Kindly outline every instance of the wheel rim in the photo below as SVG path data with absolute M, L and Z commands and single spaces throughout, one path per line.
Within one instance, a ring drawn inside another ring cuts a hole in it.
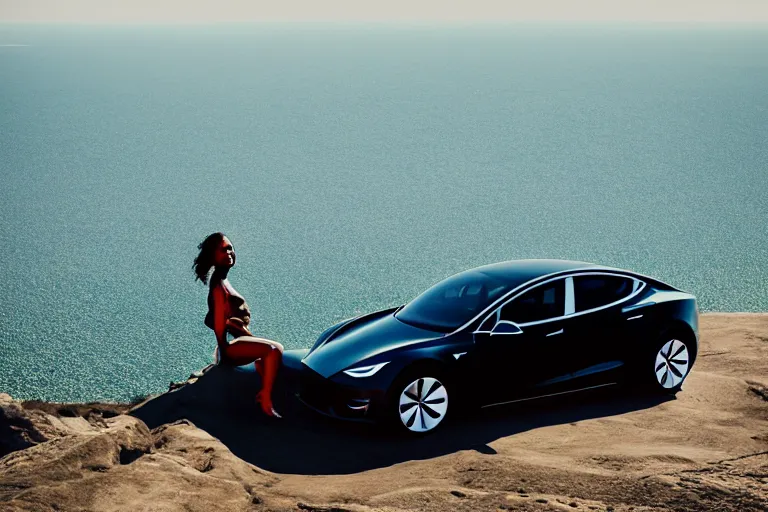
M 441 382 L 436 379 L 428 377 L 418 379 L 412 382 L 402 391 L 399 401 L 399 416 L 404 426 L 414 432 L 424 432 L 434 429 L 442 420 L 446 413 L 448 405 L 448 397 L 446 389 Z
M 673 339 L 664 344 L 656 356 L 655 368 L 655 372 L 658 383 L 664 388 L 669 389 L 679 385 L 686 376 L 689 368 L 690 359 L 688 350 L 685 344 L 679 340 Z

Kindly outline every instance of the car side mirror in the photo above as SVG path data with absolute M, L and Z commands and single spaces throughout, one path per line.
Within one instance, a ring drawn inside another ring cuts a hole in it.
M 523 331 L 518 325 L 510 321 L 500 320 L 494 327 L 491 332 L 491 335 L 508 335 L 521 334 Z

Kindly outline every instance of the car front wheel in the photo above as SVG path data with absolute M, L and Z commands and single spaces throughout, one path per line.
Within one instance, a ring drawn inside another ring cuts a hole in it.
M 426 370 L 422 371 L 408 372 L 396 380 L 391 389 L 390 412 L 390 418 L 397 426 L 400 431 L 416 435 L 429 433 L 438 427 L 443 421 L 448 411 L 449 395 L 445 380 L 438 372 Z

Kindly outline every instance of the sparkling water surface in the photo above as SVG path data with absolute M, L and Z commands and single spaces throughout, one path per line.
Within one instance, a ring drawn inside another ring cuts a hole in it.
M 204 324 L 207 288 L 194 280 L 191 265 L 199 242 L 212 231 L 225 231 L 234 243 L 238 258 L 229 280 L 252 307 L 252 331 L 293 348 L 308 347 L 324 328 L 346 317 L 404 303 L 445 276 L 482 264 L 517 258 L 562 258 L 592 261 L 652 275 L 697 295 L 701 311 L 768 311 L 768 30 L 763 28 L 558 26 L 554 25 L 469 27 L 310 25 L 132 26 L 0 26 L 0 390 L 19 398 L 57 400 L 122 400 L 161 390 L 211 361 L 215 338 Z

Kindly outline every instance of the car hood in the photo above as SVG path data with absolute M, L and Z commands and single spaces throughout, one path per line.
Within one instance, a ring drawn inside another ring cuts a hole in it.
M 357 318 L 342 326 L 327 340 L 308 354 L 302 362 L 319 374 L 327 378 L 339 372 L 376 355 L 409 345 L 442 337 L 443 333 L 422 329 L 402 322 L 394 317 L 394 310 L 390 309 Z

